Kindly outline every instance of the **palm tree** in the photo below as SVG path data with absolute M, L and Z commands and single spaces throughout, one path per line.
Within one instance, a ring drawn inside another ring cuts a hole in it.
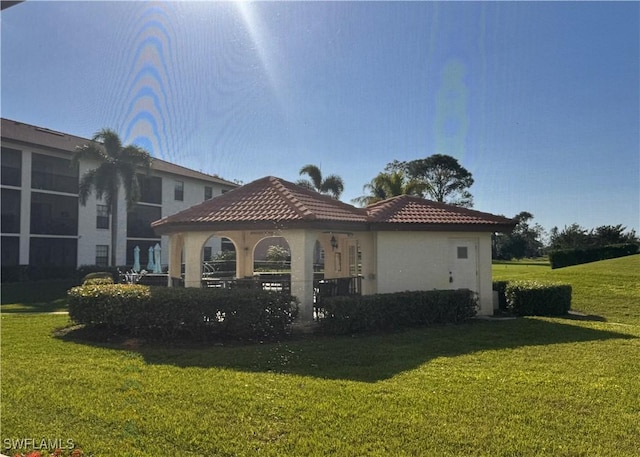
M 93 136 L 91 143 L 76 147 L 75 153 L 72 159 L 72 163 L 77 164 L 80 159 L 91 159 L 100 162 L 98 167 L 88 171 L 81 177 L 79 185 L 79 202 L 84 206 L 90 193 L 94 188 L 97 199 L 104 198 L 108 211 L 111 216 L 111 248 L 110 265 L 115 267 L 116 261 L 118 199 L 120 186 L 124 188 L 127 209 L 131 209 L 140 196 L 140 190 L 136 172 L 141 169 L 149 173 L 152 160 L 150 153 L 138 146 L 134 145 L 123 146 L 118 134 L 110 129 L 102 129 Z
M 318 192 L 323 194 L 327 194 L 338 200 L 344 189 L 344 184 L 342 178 L 336 175 L 330 175 L 323 179 L 320 168 L 314 165 L 308 164 L 301 168 L 299 174 L 301 175 L 305 174 L 309 176 L 310 180 L 303 179 L 298 181 L 297 184 Z
M 352 200 L 354 203 L 366 206 L 391 197 L 402 195 L 414 195 L 418 196 L 422 195 L 422 191 L 424 186 L 420 183 L 413 180 L 407 180 L 405 174 L 401 171 L 395 171 L 386 173 L 384 172 L 378 174 L 372 181 L 364 186 L 363 190 L 368 191 L 370 195 L 365 195 Z

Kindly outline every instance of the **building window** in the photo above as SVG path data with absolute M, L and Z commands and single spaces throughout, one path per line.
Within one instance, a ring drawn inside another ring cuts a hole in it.
M 221 250 L 224 251 L 235 251 L 235 246 L 231 240 L 227 238 L 221 238 Z
M 107 245 L 96 245 L 95 265 L 104 267 L 108 266 L 109 246 Z
M 29 265 L 50 266 L 70 266 L 75 267 L 77 263 L 77 239 L 73 238 L 48 238 L 32 237 L 30 240 Z
M 32 156 L 32 188 L 77 194 L 79 178 L 78 166 L 72 166 L 70 160 L 44 155 L 34 153 Z
M 184 199 L 184 183 L 185 182 L 176 180 L 175 182 L 174 193 L 174 199 L 177 201 L 183 201 Z
M 98 204 L 97 207 L 96 224 L 96 228 L 101 229 L 109 229 L 109 223 L 110 221 L 108 207 L 107 205 Z
M 3 188 L 1 191 L 1 229 L 3 233 L 20 233 L 20 217 L 21 213 L 20 208 L 21 191 L 17 190 Z
M 19 187 L 21 186 L 22 159 L 22 155 L 21 151 L 9 148 L 3 147 L 2 146 L 0 159 L 1 165 L 1 176 L 0 181 L 3 185 L 7 185 Z
M 207 200 L 212 198 L 213 196 L 213 188 L 210 186 L 205 186 L 204 189 L 204 200 Z
M 142 205 L 135 205 L 132 210 L 128 212 L 127 219 L 127 236 L 131 238 L 158 238 L 150 224 L 155 221 L 161 219 L 161 207 Z
M 205 246 L 203 252 L 203 259 L 204 261 L 208 261 L 213 260 L 212 257 L 212 247 L 210 246 Z
M 78 198 L 74 197 L 33 192 L 31 195 L 31 211 L 30 232 L 33 234 L 44 234 L 67 235 L 74 236 L 78 234 Z
M 19 237 L 15 236 L 2 236 L 0 249 L 1 255 L 1 262 L 2 266 L 11 266 L 19 264 Z
M 140 190 L 140 194 L 139 201 L 145 203 L 158 204 L 162 204 L 162 180 L 160 177 L 138 174 L 137 177 Z
M 457 249 L 457 258 L 460 259 L 467 259 L 468 257 L 468 247 L 464 246 L 458 246 Z

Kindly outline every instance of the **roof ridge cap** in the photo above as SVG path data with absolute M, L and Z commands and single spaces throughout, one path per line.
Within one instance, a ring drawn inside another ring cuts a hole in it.
M 398 207 L 402 206 L 406 199 L 402 197 L 409 197 L 405 194 L 395 196 L 379 201 L 370 206 L 376 205 L 376 208 L 367 207 L 367 221 L 374 221 L 382 218 L 388 214 L 395 212 Z
M 270 184 L 274 189 L 294 211 L 298 213 L 302 219 L 309 220 L 316 220 L 316 215 L 293 195 L 281 179 L 273 176 L 268 176 L 267 178 Z

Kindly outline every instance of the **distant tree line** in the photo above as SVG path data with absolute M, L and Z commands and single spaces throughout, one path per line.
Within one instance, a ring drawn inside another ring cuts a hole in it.
M 621 224 L 615 225 L 604 225 L 588 230 L 575 223 L 566 227 L 561 231 L 556 227 L 552 228 L 550 232 L 550 242 L 549 249 L 551 250 L 599 247 L 618 244 L 637 243 L 638 239 L 634 230 L 626 232 L 627 228 Z
M 575 223 L 564 227 L 561 231 L 556 227 L 552 228 L 548 235 L 548 241 L 545 245 L 544 240 L 546 233 L 541 225 L 537 223 L 532 223 L 533 216 L 530 212 L 523 211 L 514 217 L 517 223 L 512 233 L 499 233 L 494 235 L 493 242 L 493 259 L 504 260 L 539 257 L 552 251 L 572 249 L 583 249 L 599 248 L 607 246 L 638 243 L 639 240 L 634 230 L 627 231 L 626 227 L 621 224 L 615 225 L 604 225 L 588 230 Z
M 473 207 L 473 197 L 469 190 L 474 182 L 472 174 L 453 157 L 442 154 L 435 154 L 425 158 L 408 161 L 392 161 L 368 183 L 362 187 L 366 194 L 352 200 L 355 204 L 367 206 L 386 199 L 402 195 L 411 195 L 457 206 L 469 208 Z M 575 223 L 565 227 L 561 230 L 554 226 L 548 234 L 541 225 L 533 222 L 534 215 L 526 210 L 513 216 L 516 223 L 514 230 L 510 233 L 494 233 L 492 250 L 493 258 L 504 260 L 540 257 L 552 251 L 571 249 L 585 249 L 640 242 L 634 230 L 628 231 L 624 225 L 604 225 L 588 230 Z M 306 165 L 300 171 L 300 175 L 307 175 L 310 179 L 302 179 L 297 182 L 308 188 L 339 199 L 344 187 L 343 179 L 336 175 L 322 176 L 320 168 L 314 165 Z

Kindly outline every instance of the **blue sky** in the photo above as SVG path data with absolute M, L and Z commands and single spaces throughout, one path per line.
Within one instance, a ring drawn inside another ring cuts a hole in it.
M 511 216 L 527 210 L 547 229 L 578 223 L 586 227 L 621 223 L 640 232 L 640 3 L 570 2 L 447 3 L 429 2 L 282 2 L 250 3 L 38 2 L 31 0 L 1 12 L 1 112 L 4 117 L 86 137 L 103 127 L 115 128 L 128 143 L 134 142 L 147 148 L 155 157 L 245 183 L 269 174 L 296 181 L 300 167 L 308 163 L 318 164 L 325 174 L 340 174 L 346 183 L 343 202 L 363 194 L 362 187 L 392 160 L 413 160 L 437 153 L 453 155 L 473 174 L 476 183 L 471 187 L 476 209 Z

